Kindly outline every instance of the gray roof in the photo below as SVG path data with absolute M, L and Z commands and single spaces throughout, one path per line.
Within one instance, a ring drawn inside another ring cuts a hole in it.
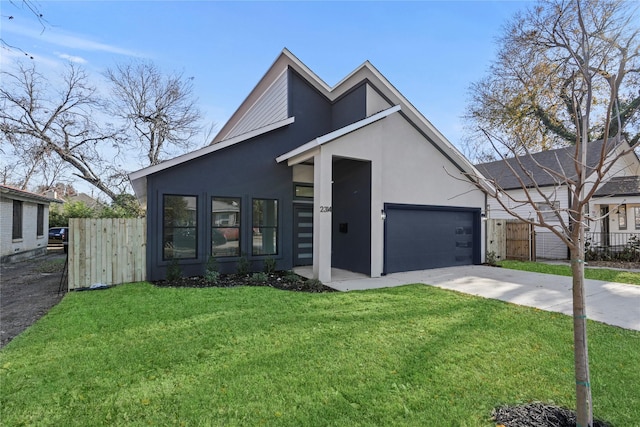
M 559 179 L 542 168 L 545 167 L 573 179 L 576 175 L 574 163 L 575 153 L 575 147 L 571 146 L 558 149 L 542 151 L 537 153 L 475 165 L 479 172 L 487 178 L 495 180 L 498 186 L 505 190 L 521 188 L 521 185 L 517 177 L 508 166 L 509 164 L 522 179 L 527 187 L 533 186 L 534 181 L 539 186 L 552 186 L 557 184 Z M 587 163 L 588 173 L 592 172 L 600 159 L 603 140 L 591 142 L 587 145 Z M 607 153 L 615 146 L 610 140 Z M 525 171 L 531 174 L 533 180 L 524 172 Z
M 15 198 L 22 199 L 30 201 L 50 203 L 62 203 L 62 202 L 53 198 L 48 197 L 30 192 L 28 191 L 5 185 L 0 185 L 0 192 L 4 197 L 11 198 Z
M 640 176 L 624 176 L 622 177 L 616 177 L 612 178 L 606 182 L 598 189 L 594 195 L 594 197 L 619 196 L 636 196 L 640 195 Z

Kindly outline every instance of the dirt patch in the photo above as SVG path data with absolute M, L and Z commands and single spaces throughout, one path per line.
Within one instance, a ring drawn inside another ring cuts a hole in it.
M 64 292 L 58 293 L 62 273 L 66 256 L 63 252 L 62 246 L 49 248 L 47 255 L 15 263 L 3 263 L 0 268 L 0 348 L 4 346 L 45 314 L 63 298 Z

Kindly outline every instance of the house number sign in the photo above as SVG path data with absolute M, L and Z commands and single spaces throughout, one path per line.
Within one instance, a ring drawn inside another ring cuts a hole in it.
M 332 212 L 332 207 L 330 206 L 320 206 L 320 211 L 321 213 L 325 213 Z

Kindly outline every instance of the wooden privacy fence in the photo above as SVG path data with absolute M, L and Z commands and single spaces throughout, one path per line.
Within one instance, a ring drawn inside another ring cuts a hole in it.
M 536 261 L 536 256 L 535 233 L 532 225 L 517 220 L 515 221 L 507 221 L 506 232 L 506 258 L 511 259 L 529 261 Z
M 486 222 L 487 244 L 487 253 L 492 252 L 496 260 L 498 261 L 506 259 L 506 226 L 507 220 L 501 219 L 488 219 Z
M 146 280 L 146 220 L 142 218 L 119 218 L 93 219 L 77 218 L 69 220 L 68 283 L 68 290 L 89 287 L 95 284 L 113 285 L 130 282 L 142 281 Z
M 516 220 L 494 219 L 488 219 L 486 228 L 487 236 L 487 252 L 493 252 L 497 260 L 511 259 L 520 260 L 530 260 L 535 261 L 536 255 L 535 233 L 533 227 L 529 224 Z

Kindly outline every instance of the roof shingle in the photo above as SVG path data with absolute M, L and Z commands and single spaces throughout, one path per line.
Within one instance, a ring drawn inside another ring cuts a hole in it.
M 518 179 L 518 175 L 527 187 L 531 187 L 535 183 L 539 186 L 551 186 L 560 184 L 558 177 L 543 168 L 548 168 L 571 179 L 576 177 L 575 162 L 575 147 L 571 146 L 552 150 L 543 151 L 529 155 L 524 155 L 517 158 L 510 158 L 476 165 L 477 170 L 486 177 L 495 180 L 498 186 L 505 190 L 521 188 L 521 184 Z M 601 158 L 603 140 L 591 142 L 587 146 L 587 174 L 591 173 Z M 610 141 L 607 148 L 607 154 L 614 147 L 614 143 Z M 510 165 L 517 174 L 516 176 L 508 165 Z
M 640 176 L 622 176 L 620 177 L 614 177 L 606 182 L 594 193 L 594 197 L 619 196 L 640 196 Z

